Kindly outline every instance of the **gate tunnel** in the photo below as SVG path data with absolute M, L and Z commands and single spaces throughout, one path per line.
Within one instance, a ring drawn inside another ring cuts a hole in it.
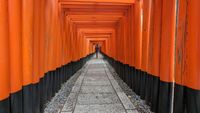
M 64 83 L 89 60 L 95 52 L 94 45 L 98 43 L 101 47 L 101 52 L 106 60 L 112 65 L 118 74 L 136 94 L 148 104 L 153 112 L 158 113 L 200 113 L 200 44 L 200 15 L 199 10 L 200 0 L 0 0 L 0 113 L 43 113 L 45 103 L 51 99 Z

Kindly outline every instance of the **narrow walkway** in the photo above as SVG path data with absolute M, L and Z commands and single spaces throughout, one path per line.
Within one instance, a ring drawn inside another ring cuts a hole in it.
M 106 64 L 102 59 L 93 59 L 87 63 L 85 69 L 81 75 L 80 75 L 75 84 L 64 106 L 60 113 L 138 113 L 134 106 L 126 95 L 120 87 L 117 82 L 113 77 Z

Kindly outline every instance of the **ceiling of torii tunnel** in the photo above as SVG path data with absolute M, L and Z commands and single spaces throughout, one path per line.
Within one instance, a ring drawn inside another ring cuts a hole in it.
M 61 12 L 63 21 L 66 28 L 71 28 L 71 30 L 67 31 L 66 32 L 67 34 L 71 34 L 87 44 L 86 45 L 84 49 L 87 53 L 93 52 L 92 51 L 89 47 L 89 46 L 91 42 L 89 41 L 88 43 L 88 40 L 94 40 L 102 42 L 100 39 L 104 38 L 106 43 L 101 46 L 106 46 L 101 50 L 109 54 L 115 54 L 115 51 L 110 52 L 111 48 L 114 48 L 114 41 L 122 39 L 123 35 L 129 34 L 126 32 L 132 32 L 130 31 L 125 31 L 127 27 L 128 26 L 122 26 L 127 24 L 125 23 L 131 24 L 131 20 L 135 19 L 133 14 L 134 10 L 134 0 L 116 0 L 118 1 L 112 0 L 63 0 L 59 1 L 61 9 L 60 8 Z M 122 45 L 123 47 L 123 44 L 118 45 Z M 127 22 L 129 21 L 130 23 Z M 119 36 L 121 37 L 116 37 Z

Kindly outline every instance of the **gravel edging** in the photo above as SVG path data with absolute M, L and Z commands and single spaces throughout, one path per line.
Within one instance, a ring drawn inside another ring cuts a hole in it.
M 63 107 L 65 103 L 66 102 L 69 95 L 70 94 L 73 87 L 78 78 L 84 70 L 86 67 L 86 65 L 84 65 L 83 68 L 78 71 L 68 80 L 64 84 L 63 83 L 61 88 L 58 92 L 58 94 L 57 92 L 53 98 L 52 96 L 52 99 L 47 103 L 45 108 L 44 113 L 59 113 L 60 111 Z
M 111 65 L 110 67 L 110 64 L 106 61 L 105 61 L 107 66 L 108 66 L 109 69 L 115 79 L 118 83 L 119 85 L 126 94 L 130 99 L 133 104 L 136 108 L 139 113 L 153 113 L 150 109 L 150 107 L 146 104 L 144 100 L 140 99 L 140 96 L 139 96 L 134 92 L 129 87 L 119 76 L 115 71 Z

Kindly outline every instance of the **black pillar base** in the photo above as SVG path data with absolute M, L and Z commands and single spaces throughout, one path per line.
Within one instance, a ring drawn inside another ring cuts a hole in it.
M 186 112 L 189 113 L 200 113 L 200 90 L 197 90 L 186 87 L 186 93 L 185 91 L 186 99 L 186 104 L 187 102 L 186 107 Z
M 22 113 L 23 109 L 23 108 L 22 104 L 23 106 L 22 98 L 22 90 L 19 91 L 15 93 L 11 94 L 10 99 L 11 103 L 10 101 L 11 105 L 11 113 Z
M 166 82 L 160 81 L 160 85 L 159 96 L 159 102 L 158 113 L 170 113 L 171 107 L 172 93 L 172 87 L 173 83 Z
M 8 99 L 1 100 L 0 103 L 0 113 L 10 113 L 11 112 L 10 109 L 10 98 L 6 98 Z
M 33 88 L 32 90 L 33 85 L 32 84 L 30 85 L 24 86 L 23 89 L 23 113 L 33 113 L 33 103 L 32 105 L 33 101 Z

